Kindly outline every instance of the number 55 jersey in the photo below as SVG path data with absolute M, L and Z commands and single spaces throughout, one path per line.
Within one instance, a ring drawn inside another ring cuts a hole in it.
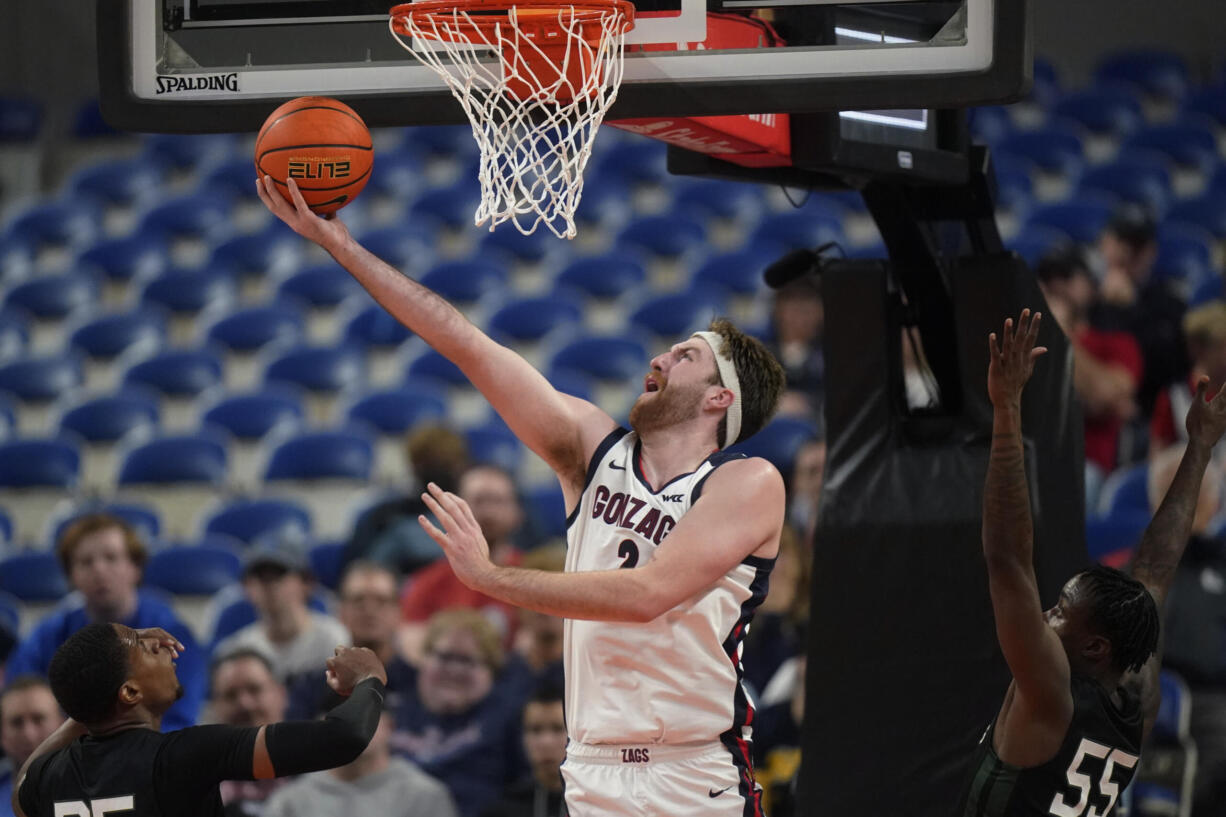
M 1108 691 L 1091 679 L 1074 675 L 1070 681 L 1075 709 L 1064 740 L 1058 752 L 1048 763 L 1023 769 L 1001 761 L 993 749 L 994 720 L 981 739 L 973 764 L 974 774 L 958 815 L 965 817 L 1080 817 L 1084 816 L 1108 817 L 1136 771 L 1143 731 L 1143 716 L 1138 698 L 1120 687 L 1121 706 L 1116 705 Z

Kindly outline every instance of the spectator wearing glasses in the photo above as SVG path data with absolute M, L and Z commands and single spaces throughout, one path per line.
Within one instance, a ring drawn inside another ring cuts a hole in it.
M 412 685 L 403 691 L 397 709 L 396 730 L 392 738 L 392 749 L 447 785 L 463 817 L 475 817 L 525 772 L 518 719 L 520 703 L 495 692 L 505 660 L 499 634 L 485 616 L 474 610 L 456 609 L 436 613 L 428 622 L 420 665 L 412 674 Z

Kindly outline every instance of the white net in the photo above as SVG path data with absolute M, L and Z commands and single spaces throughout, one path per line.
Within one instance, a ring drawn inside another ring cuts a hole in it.
M 633 26 L 625 2 L 611 2 L 547 7 L 523 6 L 438 10 L 439 2 L 400 5 L 392 10 L 391 34 L 411 54 L 442 77 L 467 114 L 481 154 L 479 176 L 482 198 L 473 222 L 493 228 L 509 220 L 521 233 L 529 234 L 542 224 L 560 238 L 573 238 L 576 233 L 574 215 L 582 193 L 584 169 L 590 157 L 594 137 L 621 84 L 625 33 Z

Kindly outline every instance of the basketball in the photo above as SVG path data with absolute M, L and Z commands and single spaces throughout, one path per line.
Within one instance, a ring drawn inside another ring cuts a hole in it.
M 373 162 L 373 150 L 370 132 L 359 115 L 344 103 L 326 97 L 310 96 L 291 100 L 274 110 L 260 129 L 255 146 L 255 163 L 258 177 L 271 176 L 283 196 L 290 201 L 287 178 L 294 179 L 305 201 L 312 211 L 321 215 L 332 213 L 351 202 L 361 191 L 369 179 Z

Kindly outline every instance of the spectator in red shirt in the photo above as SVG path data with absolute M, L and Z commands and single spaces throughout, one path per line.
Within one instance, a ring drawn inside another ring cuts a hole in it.
M 515 608 L 466 587 L 455 575 L 446 559 L 441 559 L 415 572 L 406 585 L 401 601 L 402 626 L 401 631 L 401 649 L 404 654 L 414 660 L 420 657 L 427 621 L 434 613 L 451 608 L 466 608 L 479 610 L 491 621 L 507 646 L 513 643 L 516 615 Z M 469 504 L 489 545 L 491 558 L 496 564 L 516 566 L 521 563 L 522 553 L 513 542 L 513 536 L 524 521 L 524 514 L 512 477 L 504 470 L 494 465 L 477 465 L 464 472 L 458 482 L 458 495 Z
M 1079 253 L 1067 251 L 1041 259 L 1036 272 L 1050 312 L 1070 340 L 1074 357 L 1074 389 L 1082 404 L 1085 420 L 1085 459 L 1107 473 L 1115 468 L 1121 427 L 1137 413 L 1136 395 L 1143 373 L 1142 355 L 1137 341 L 1127 332 L 1098 330 L 1090 326 L 1087 317 L 1095 299 L 1094 282 L 1085 261 Z
M 1192 364 L 1191 372 L 1186 380 L 1171 383 L 1157 394 L 1150 424 L 1150 454 L 1151 460 L 1170 446 L 1187 440 L 1185 420 L 1198 380 L 1202 377 L 1209 377 L 1208 393 L 1213 394 L 1226 383 L 1226 302 L 1212 301 L 1186 313 L 1182 323 Z

